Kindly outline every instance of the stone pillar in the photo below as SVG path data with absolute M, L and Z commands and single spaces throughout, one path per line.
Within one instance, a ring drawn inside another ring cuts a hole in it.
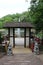
M 29 47 L 29 30 L 30 29 L 26 28 L 26 47 L 30 48 Z

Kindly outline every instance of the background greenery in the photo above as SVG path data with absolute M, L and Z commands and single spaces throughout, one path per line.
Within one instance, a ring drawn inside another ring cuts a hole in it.
M 16 21 L 17 23 L 19 19 L 19 17 L 22 22 L 24 22 L 22 21 L 29 22 L 33 23 L 34 27 L 35 25 L 36 33 L 39 33 L 41 30 L 43 35 L 43 0 L 31 0 L 30 4 L 31 4 L 30 8 L 28 8 L 28 11 L 26 11 L 21 14 L 18 13 L 14 14 L 10 15 L 12 14 L 9 14 L 1 18 L 0 19 L 0 28 L 3 28 L 3 24 L 7 22 L 12 22 L 10 21 L 15 22 Z M 40 36 L 41 36 L 41 35 L 40 34 Z

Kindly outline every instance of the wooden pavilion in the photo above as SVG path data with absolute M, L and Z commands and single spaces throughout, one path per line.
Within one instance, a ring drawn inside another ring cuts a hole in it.
M 35 27 L 29 22 L 6 22 L 3 27 L 8 29 L 8 34 L 10 41 L 10 45 L 11 43 L 14 48 L 15 46 L 15 28 L 20 28 L 24 29 L 24 46 L 26 49 L 26 28 L 30 29 L 29 30 L 29 34 L 28 32 L 29 36 L 28 35 L 29 39 L 29 46 L 28 47 L 32 46 L 31 45 L 31 29 Z

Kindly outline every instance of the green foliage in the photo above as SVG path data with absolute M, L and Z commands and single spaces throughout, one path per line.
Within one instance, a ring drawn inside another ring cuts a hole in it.
M 8 15 L 3 17 L 4 18 L 4 22 L 7 21 L 5 22 L 10 21 L 8 22 L 12 21 L 12 19 L 11 15 Z
M 39 50 L 42 51 L 43 51 L 43 45 L 40 45 Z
M 22 22 L 26 21 L 24 22 L 29 22 L 30 21 L 29 16 L 29 12 L 27 11 L 25 12 L 23 12 L 20 17 L 20 19 Z
M 34 24 L 37 31 L 38 32 L 42 30 L 43 30 L 43 0 L 31 0 L 31 4 L 30 11 L 31 22 L 33 22 L 33 24 Z
M 4 23 L 0 22 L 0 28 L 3 28 L 3 24 Z
M 0 43 L 2 43 L 2 37 L 1 39 L 2 34 L 0 32 Z

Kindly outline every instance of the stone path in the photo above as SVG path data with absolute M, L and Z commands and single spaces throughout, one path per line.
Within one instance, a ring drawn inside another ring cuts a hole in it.
M 39 54 L 41 55 L 37 55 L 37 56 L 43 63 L 43 54 Z
M 4 56 L 4 57 L 0 59 L 0 65 L 43 65 L 43 62 L 33 54 L 32 53 L 26 54 L 22 54 L 18 53 L 20 54 L 15 54 L 12 56 Z
M 5 53 L 0 52 L 0 57 L 1 59 L 4 55 L 5 57 Z
M 27 48 L 24 48 L 20 46 L 15 46 L 17 47 L 13 48 L 13 52 L 14 54 L 17 53 L 17 54 L 20 53 L 32 53 L 31 49 Z

